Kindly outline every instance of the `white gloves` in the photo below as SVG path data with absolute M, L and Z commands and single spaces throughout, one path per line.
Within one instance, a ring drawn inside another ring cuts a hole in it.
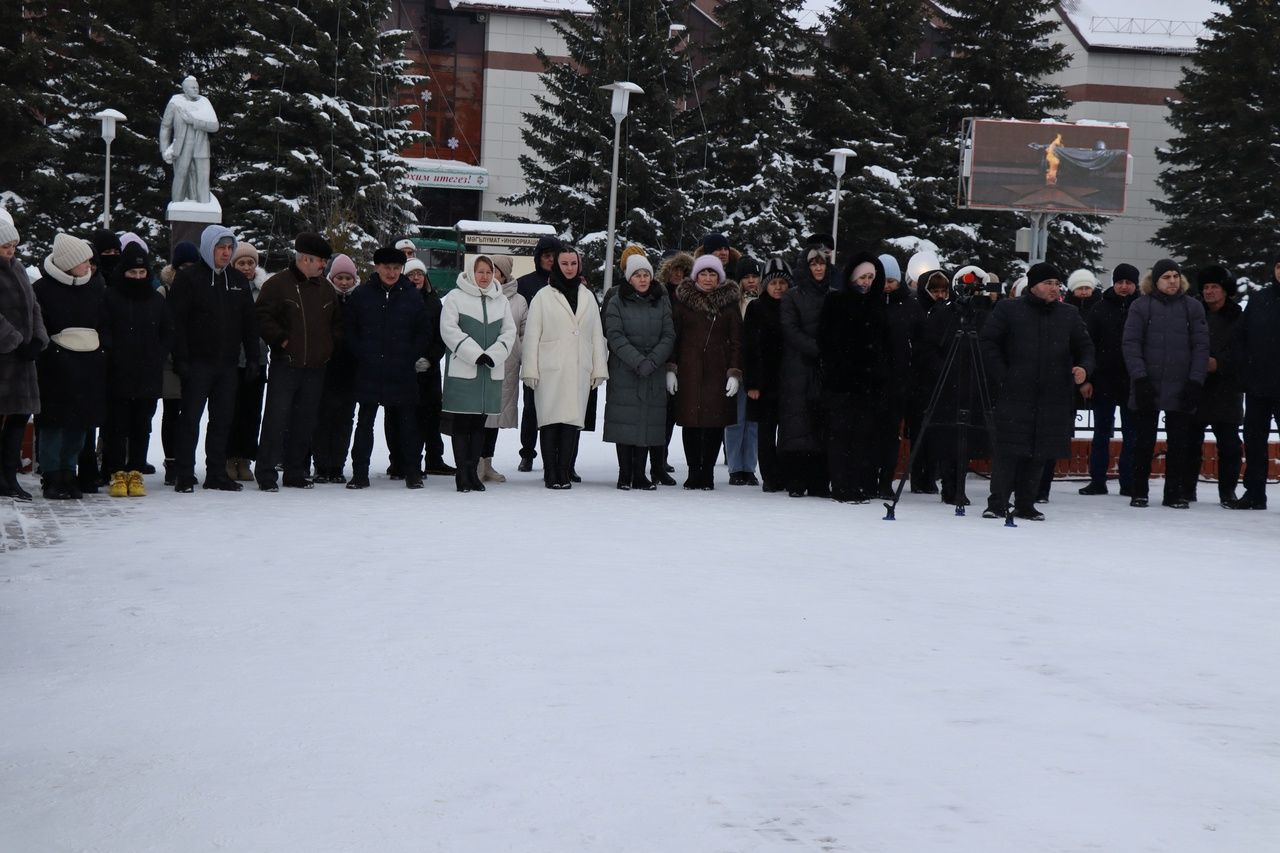
M 539 382 L 538 378 L 534 377 L 528 377 L 523 379 L 523 383 L 531 390 L 536 391 Z
M 424 373 L 430 371 L 431 364 L 427 358 L 419 358 L 414 365 L 415 372 L 420 373 Z
M 678 384 L 677 377 L 675 372 L 668 372 L 666 376 L 666 386 L 669 394 L 674 396 L 677 392 L 678 388 Z
M 606 380 L 602 377 L 596 377 L 592 378 L 590 386 L 593 390 L 601 386 Z
M 726 385 L 726 397 L 735 397 L 738 392 L 740 387 L 740 383 L 738 378 L 733 376 L 729 376 Z

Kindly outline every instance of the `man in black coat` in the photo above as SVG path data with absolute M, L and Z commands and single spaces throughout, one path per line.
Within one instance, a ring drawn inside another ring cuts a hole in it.
M 1236 286 L 1222 266 L 1210 266 L 1198 271 L 1200 300 L 1204 303 L 1210 339 L 1210 355 L 1207 375 L 1198 408 L 1192 415 L 1189 431 L 1187 478 L 1182 494 L 1187 501 L 1194 501 L 1203 459 L 1203 444 L 1207 429 L 1211 429 L 1216 441 L 1219 502 L 1225 508 L 1233 508 L 1237 500 L 1235 492 L 1241 471 L 1242 449 L 1239 431 L 1243 413 L 1243 395 L 1238 379 L 1234 357 L 1235 335 L 1243 310 L 1228 296 L 1236 293 Z
M 1237 341 L 1239 374 L 1245 390 L 1244 438 L 1246 465 L 1244 480 L 1245 493 L 1235 505 L 1237 509 L 1265 509 L 1270 425 L 1273 418 L 1280 421 L 1280 254 L 1275 259 L 1269 284 L 1251 296 L 1240 322 Z
M 1006 514 L 1011 493 L 1014 497 L 1014 516 L 1030 520 L 1044 520 L 1034 504 L 1045 460 L 1069 456 L 1075 387 L 1083 384 L 1094 367 L 1094 348 L 1078 310 L 1059 301 L 1060 273 L 1050 264 L 1041 262 L 1028 271 L 1028 287 L 1020 298 L 998 302 L 980 335 L 985 364 L 995 396 L 996 449 L 994 454 L 990 497 L 983 518 L 1000 518 Z
M 415 411 L 419 393 L 415 363 L 428 354 L 431 338 L 425 305 L 413 285 L 401 274 L 405 263 L 403 253 L 393 247 L 382 247 L 374 253 L 375 274 L 355 291 L 345 306 L 344 331 L 356 360 L 355 394 L 359 411 L 351 455 L 353 474 L 346 487 L 350 489 L 363 489 L 370 485 L 368 474 L 373 444 L 373 429 L 378 406 L 384 406 L 386 417 L 396 417 L 400 442 L 399 459 L 413 459 L 421 447 Z M 404 471 L 406 488 L 422 489 L 424 477 L 414 464 Z
M 536 293 L 549 283 L 551 271 L 562 245 L 559 239 L 547 235 L 538 239 L 534 253 L 536 270 L 517 279 L 517 291 L 530 306 Z M 539 435 L 534 391 L 523 385 L 523 410 L 520 425 L 521 450 L 518 471 L 532 472 L 532 463 L 538 454 L 536 448 Z
M 1108 493 L 1107 479 L 1110 462 L 1110 443 L 1114 433 L 1117 407 L 1120 413 L 1122 444 L 1117 465 L 1119 493 L 1124 496 L 1131 495 L 1136 424 L 1134 414 L 1128 407 L 1130 380 L 1122 352 L 1122 339 L 1129 308 L 1137 298 L 1139 271 L 1132 264 L 1120 263 L 1113 271 L 1113 283 L 1089 314 L 1085 324 L 1095 348 L 1096 369 L 1080 390 L 1093 412 L 1093 434 L 1089 466 L 1090 482 L 1079 490 L 1080 495 L 1103 495 Z
M 242 351 L 246 357 L 245 375 L 258 372 L 259 348 L 253 301 L 247 279 L 230 264 L 237 242 L 231 230 L 220 225 L 208 225 L 200 239 L 200 262 L 184 267 L 176 276 L 167 302 L 173 323 L 172 365 L 182 381 L 182 428 L 175 491 L 190 494 L 195 487 L 194 462 L 200 423 L 207 404 L 210 412 L 205 439 L 205 488 L 239 492 L 243 486 L 226 475 L 226 452 L 240 374 L 239 362 Z

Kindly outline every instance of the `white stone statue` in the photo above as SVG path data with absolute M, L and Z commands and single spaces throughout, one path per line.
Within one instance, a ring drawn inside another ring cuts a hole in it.
M 159 143 L 163 159 L 174 166 L 172 197 L 173 202 L 193 201 L 202 204 L 210 204 L 210 155 L 209 134 L 219 131 L 219 123 L 213 107 L 208 99 L 200 95 L 198 81 L 189 75 L 182 83 L 182 93 L 171 97 L 165 109 L 161 126 Z

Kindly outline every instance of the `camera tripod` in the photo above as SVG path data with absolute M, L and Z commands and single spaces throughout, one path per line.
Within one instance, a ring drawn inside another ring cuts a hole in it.
M 906 466 L 894 492 L 893 501 L 884 503 L 887 513 L 884 520 L 895 520 L 895 510 L 917 457 L 924 447 L 931 428 L 938 426 L 949 426 L 956 429 L 955 486 L 953 501 L 956 516 L 963 517 L 967 503 L 966 480 L 969 464 L 969 430 L 978 426 L 985 430 L 993 459 L 996 451 L 996 433 L 993 416 L 993 407 L 985 366 L 980 349 L 974 309 L 971 303 L 972 295 L 955 298 L 951 304 L 957 314 L 958 324 L 952 333 L 941 371 L 935 383 L 917 435 L 913 437 L 911 452 Z M 955 421 L 941 424 L 934 422 L 938 407 L 954 371 L 963 363 L 970 369 L 961 373 L 961 380 L 956 397 Z M 976 377 L 978 384 L 977 402 L 982 421 L 974 422 L 975 412 L 969 408 L 973 397 L 972 384 Z M 1014 526 L 1011 509 L 1006 509 L 1006 526 Z

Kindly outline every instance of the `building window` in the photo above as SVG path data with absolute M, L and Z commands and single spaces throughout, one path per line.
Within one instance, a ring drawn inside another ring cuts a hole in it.
M 480 165 L 483 104 L 485 25 L 477 22 L 474 13 L 459 13 L 437 8 L 429 0 L 414 28 L 416 36 L 410 43 L 408 57 L 414 64 L 413 72 L 429 78 L 420 85 L 415 94 L 421 104 L 420 127 L 431 134 L 431 141 L 413 146 L 405 155 L 462 161 L 474 165 Z

